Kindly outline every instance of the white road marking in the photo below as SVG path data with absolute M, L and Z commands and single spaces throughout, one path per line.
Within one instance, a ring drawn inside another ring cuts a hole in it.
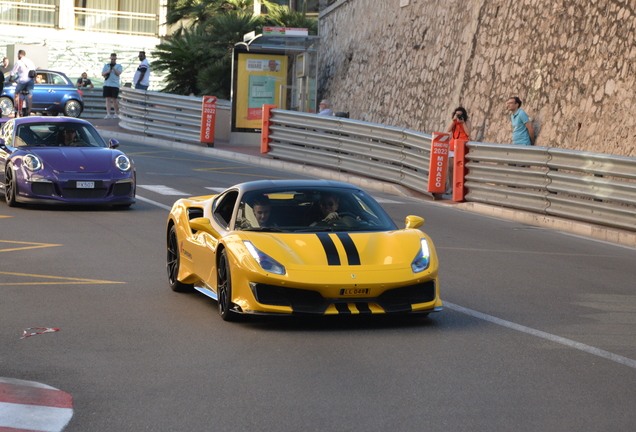
M 73 415 L 73 409 L 40 406 L 36 405 L 28 405 L 0 402 L 0 428 L 14 428 L 22 430 L 49 432 L 58 432 L 62 431 L 71 419 Z
M 191 196 L 186 193 L 169 187 L 164 185 L 137 185 L 137 187 L 157 193 L 162 195 L 179 196 Z
M 404 204 L 404 202 L 392 200 L 384 198 L 374 197 L 374 198 L 378 203 L 385 204 Z
M 172 209 L 172 206 L 165 205 L 161 203 L 142 197 L 138 195 L 136 197 L 137 200 L 145 202 L 156 206 L 160 208 L 165 209 L 169 211 Z
M 211 187 L 206 187 L 206 189 L 213 191 L 217 193 L 220 193 L 227 189 L 228 188 Z
M 619 363 L 632 368 L 636 368 L 636 360 L 631 359 L 594 347 L 568 339 L 501 319 L 448 302 L 444 300 L 444 306 L 448 308 L 480 319 L 502 326 L 557 343 L 600 357 Z

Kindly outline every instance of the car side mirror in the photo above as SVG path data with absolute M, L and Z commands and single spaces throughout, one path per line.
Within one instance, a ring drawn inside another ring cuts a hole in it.
M 424 223 L 425 222 L 424 218 L 419 217 L 419 216 L 410 215 L 406 217 L 405 222 L 405 228 L 408 229 L 415 229 L 421 227 Z
M 109 147 L 113 149 L 118 148 L 120 145 L 119 141 L 115 139 L 110 139 L 109 142 Z
M 211 234 L 214 231 L 210 222 L 209 219 L 202 217 L 198 217 L 200 218 L 195 218 L 189 221 L 190 225 L 190 228 L 196 231 L 203 231 Z

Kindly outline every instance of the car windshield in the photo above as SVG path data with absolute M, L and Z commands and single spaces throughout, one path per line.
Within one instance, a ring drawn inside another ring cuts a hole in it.
M 107 145 L 92 125 L 83 123 L 67 122 L 41 122 L 37 123 L 26 123 L 17 125 L 15 137 L 15 147 L 35 146 L 64 147 L 62 146 L 75 147 L 107 147 Z
M 398 229 L 393 222 L 375 200 L 363 191 L 354 189 L 338 188 L 302 188 L 271 189 L 247 192 L 243 195 L 239 204 L 234 229 L 239 230 L 281 232 L 382 231 Z

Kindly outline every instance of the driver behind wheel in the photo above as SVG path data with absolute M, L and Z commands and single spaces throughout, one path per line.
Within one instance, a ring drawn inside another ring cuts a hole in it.
M 78 141 L 78 139 L 77 132 L 75 128 L 71 127 L 66 127 L 63 132 L 59 132 L 62 134 L 59 146 L 71 146 L 75 144 L 72 144 Z

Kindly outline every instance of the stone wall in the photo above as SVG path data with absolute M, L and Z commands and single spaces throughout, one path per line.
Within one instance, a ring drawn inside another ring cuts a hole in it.
M 505 102 L 511 96 L 519 96 L 537 131 L 537 145 L 606 153 L 636 157 L 636 115 L 632 109 L 636 88 L 635 0 L 341 0 L 320 14 L 319 33 L 322 37 L 319 74 L 319 97 L 331 99 L 334 111 L 349 111 L 351 118 L 407 128 L 424 132 L 445 131 L 454 108 L 460 104 L 467 109 L 474 127 L 471 140 L 495 143 L 511 143 L 511 125 Z

